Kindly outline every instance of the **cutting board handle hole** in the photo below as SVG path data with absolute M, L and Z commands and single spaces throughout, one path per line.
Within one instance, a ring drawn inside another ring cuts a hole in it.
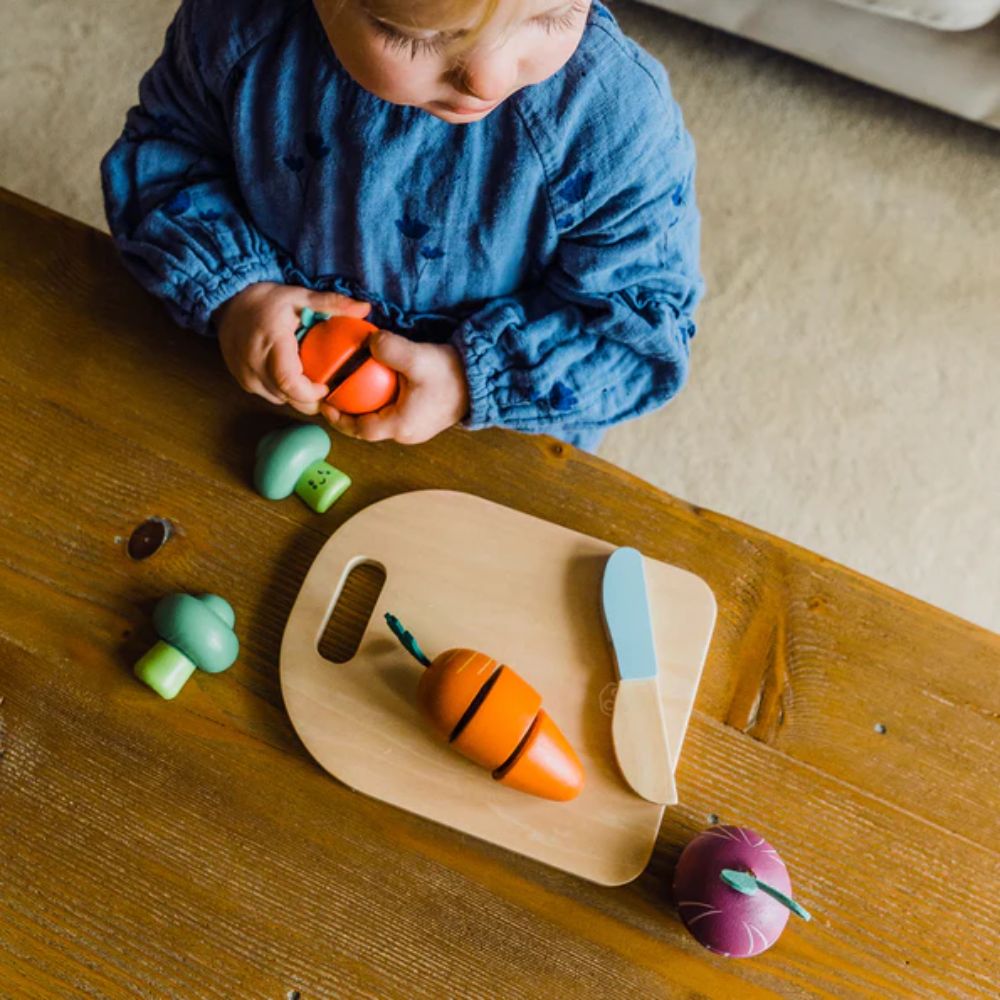
M 335 663 L 346 663 L 355 656 L 386 580 L 386 572 L 383 566 L 372 561 L 365 560 L 354 566 L 348 573 L 319 641 L 318 650 L 321 656 Z

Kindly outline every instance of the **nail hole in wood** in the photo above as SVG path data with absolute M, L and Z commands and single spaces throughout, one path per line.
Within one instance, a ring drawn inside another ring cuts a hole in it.
M 324 630 L 318 647 L 321 656 L 335 663 L 344 663 L 350 660 L 356 653 L 386 579 L 385 569 L 374 562 L 363 562 L 350 571 Z
M 150 557 L 156 552 L 168 541 L 172 534 L 172 525 L 168 520 L 157 517 L 151 517 L 136 527 L 129 539 L 127 549 L 128 554 L 133 560 L 140 561 Z

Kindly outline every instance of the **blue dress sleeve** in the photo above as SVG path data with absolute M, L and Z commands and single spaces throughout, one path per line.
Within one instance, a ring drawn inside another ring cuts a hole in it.
M 471 403 L 467 427 L 498 425 L 530 432 L 548 432 L 586 448 L 594 447 L 607 427 L 660 407 L 676 393 L 687 377 L 690 340 L 695 331 L 693 311 L 704 290 L 699 268 L 700 219 L 694 192 L 695 150 L 676 106 L 669 97 L 651 128 L 638 112 L 609 138 L 596 129 L 585 134 L 585 154 L 576 159 L 577 166 L 551 184 L 550 201 L 560 236 L 554 259 L 535 286 L 492 301 L 462 323 L 452 339 L 465 364 Z
M 111 232 L 127 268 L 147 290 L 164 301 L 175 322 L 203 333 L 210 332 L 211 312 L 233 295 L 254 282 L 283 280 L 275 249 L 248 219 L 235 180 L 231 141 L 221 100 L 226 78 L 210 79 L 202 67 L 212 64 L 212 56 L 200 53 L 195 30 L 198 0 L 185 0 L 168 31 L 163 52 L 140 83 L 139 104 L 129 111 L 123 134 L 102 160 L 101 171 L 106 213 Z

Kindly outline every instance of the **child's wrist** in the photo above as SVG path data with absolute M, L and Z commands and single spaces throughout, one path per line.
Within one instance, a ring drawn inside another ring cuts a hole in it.
M 242 293 L 242 290 L 227 299 L 214 309 L 210 318 L 210 326 L 217 335 L 221 330 L 232 305 L 235 301 Z
M 232 300 L 231 298 L 217 307 L 211 314 L 209 320 L 209 327 L 211 331 L 218 335 L 222 327 L 223 321 L 228 307 Z
M 211 316 L 211 327 L 218 333 L 232 307 L 239 300 L 250 297 L 262 286 L 271 283 L 265 282 L 254 282 L 242 288 L 216 307 Z

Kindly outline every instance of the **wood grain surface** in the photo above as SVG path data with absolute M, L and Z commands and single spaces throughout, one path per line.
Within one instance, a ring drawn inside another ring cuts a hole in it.
M 0 756 L 0 995 L 5 997 L 330 998 L 357 997 L 993 997 L 998 988 L 998 746 L 1000 638 L 768 535 L 687 504 L 552 439 L 456 430 L 413 449 L 336 440 L 334 460 L 356 484 L 326 515 L 316 516 L 297 500 L 268 504 L 248 488 L 254 445 L 282 416 L 232 383 L 212 343 L 175 328 L 124 273 L 106 237 L 12 196 L 0 197 L 0 301 L 3 305 L 0 425 Z M 666 811 L 650 867 L 626 888 L 600 888 L 373 801 L 329 779 L 299 743 L 282 708 L 277 667 L 282 628 L 306 571 L 333 527 L 375 500 L 418 487 L 465 490 L 691 570 L 709 583 L 719 602 L 719 617 L 677 776 L 681 804 Z M 670 899 L 670 879 L 679 852 L 710 817 L 756 829 L 779 848 L 813 922 L 792 921 L 776 947 L 755 960 L 725 960 L 701 950 L 682 928 Z M 234 605 L 242 648 L 236 665 L 222 676 L 195 675 L 174 703 L 163 702 L 131 677 L 130 665 L 154 640 L 149 621 L 154 600 L 172 589 L 219 591 Z M 125 551 L 132 530 L 152 515 L 170 520 L 174 534 L 157 554 L 137 563 Z

